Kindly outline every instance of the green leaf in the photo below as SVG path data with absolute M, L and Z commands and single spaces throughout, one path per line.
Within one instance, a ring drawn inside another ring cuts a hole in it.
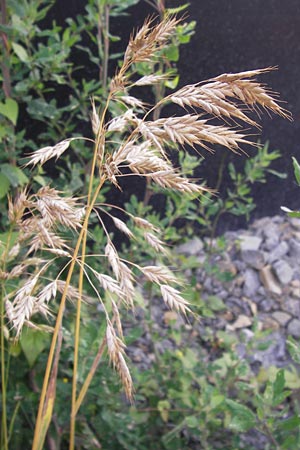
M 282 172 L 278 172 L 278 171 L 272 169 L 268 169 L 268 171 L 269 173 L 274 175 L 278 177 L 278 178 L 285 179 L 287 178 L 287 174 Z
M 166 58 L 170 61 L 177 62 L 179 59 L 179 50 L 177 46 L 175 45 L 170 45 L 165 51 Z
M 14 42 L 13 41 L 12 46 L 14 51 L 18 57 L 22 62 L 27 63 L 29 59 L 29 58 L 28 54 L 25 48 L 19 44 L 18 44 Z
M 255 425 L 256 421 L 256 417 L 254 413 L 247 407 L 230 399 L 226 399 L 226 404 L 232 416 L 229 426 L 230 429 L 240 432 L 244 432 L 247 431 Z
M 299 427 L 300 425 L 300 416 L 295 415 L 291 417 L 278 423 L 278 428 L 282 430 L 289 431 Z
M 162 418 L 164 422 L 168 422 L 169 410 L 171 406 L 170 403 L 166 400 L 162 400 L 158 402 L 157 407 L 158 411 L 159 411 Z
M 21 336 L 20 341 L 21 346 L 30 367 L 33 366 L 37 358 L 47 345 L 49 341 L 49 334 L 44 331 L 27 328 L 24 331 Z
M 4 197 L 5 197 L 9 190 L 10 185 L 10 181 L 9 180 L 4 174 L 0 173 L 0 199 Z
M 288 212 L 288 216 L 292 218 L 300 218 L 300 211 L 290 211 L 292 212 Z
M 188 3 L 181 5 L 177 7 L 172 8 L 168 8 L 167 7 L 166 12 L 171 15 L 175 15 L 179 13 L 180 12 L 181 12 L 189 7 L 189 3 Z
M 197 417 L 193 415 L 190 415 L 185 418 L 186 423 L 189 428 L 198 428 L 199 426 L 199 421 Z
M 295 363 L 300 364 L 300 344 L 291 336 L 289 336 L 286 342 L 288 350 L 292 358 Z
M 292 157 L 292 160 L 294 168 L 294 174 L 298 185 L 300 186 L 300 166 L 296 158 L 294 157 Z
M 15 127 L 16 125 L 16 124 L 18 116 L 18 105 L 16 101 L 11 98 L 7 98 L 4 103 L 0 103 L 0 114 L 4 115 L 7 118 L 12 122 Z
M 6 232 L 4 233 L 0 233 L 0 256 L 2 255 L 5 250 L 7 246 L 8 243 L 8 252 L 13 246 L 16 242 L 19 235 L 19 233 L 17 232 Z M 1 186 L 1 182 L 0 180 L 0 184 Z M 1 177 L 1 173 L 0 175 Z
M 6 174 L 5 175 L 9 180 L 10 184 L 14 187 L 21 186 L 29 182 L 28 178 L 25 174 L 19 167 L 11 165 L 11 164 L 6 163 L 2 165 L 1 166 L 1 172 Z
M 165 83 L 165 86 L 171 89 L 175 89 L 177 87 L 179 80 L 179 76 L 175 76 L 173 79 L 169 80 L 168 79 Z

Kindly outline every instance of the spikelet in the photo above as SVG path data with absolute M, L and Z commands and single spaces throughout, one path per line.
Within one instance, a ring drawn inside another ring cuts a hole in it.
M 172 287 L 168 285 L 161 285 L 160 290 L 161 288 L 161 292 L 163 299 L 170 309 L 174 309 L 179 312 L 180 312 L 185 315 L 189 312 L 191 312 L 191 309 L 189 307 L 189 302 L 188 302 L 180 295 L 179 291 Z
M 125 344 L 117 336 L 111 322 L 107 319 L 106 337 L 107 347 L 110 360 L 113 365 L 117 371 L 119 375 L 125 391 L 127 397 L 131 402 L 133 398 L 133 384 L 131 376 L 124 357 L 124 352 Z
M 53 146 L 48 146 L 37 150 L 30 155 L 30 159 L 26 164 L 26 166 L 32 165 L 34 166 L 38 164 L 44 165 L 46 162 L 51 159 L 54 158 L 58 159 L 69 147 L 70 143 L 74 140 L 79 139 L 77 138 L 70 138 L 62 141 Z

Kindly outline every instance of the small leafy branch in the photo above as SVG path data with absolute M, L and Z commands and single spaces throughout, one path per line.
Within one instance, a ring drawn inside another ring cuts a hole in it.
M 49 185 L 41 188 L 34 194 L 29 188 L 23 190 L 13 199 L 9 199 L 9 229 L 1 244 L 1 364 L 5 364 L 4 346 L 5 336 L 19 338 L 24 326 L 50 329 L 41 323 L 40 315 L 54 321 L 52 339 L 40 399 L 32 450 L 42 449 L 53 412 L 59 359 L 62 343 L 62 322 L 67 310 L 66 303 L 68 299 L 76 303 L 76 324 L 74 334 L 74 353 L 70 437 L 69 450 L 75 449 L 75 426 L 77 414 L 105 349 L 122 382 L 129 400 L 133 400 L 133 383 L 125 357 L 125 343 L 122 330 L 121 308 L 134 309 L 135 283 L 140 275 L 158 286 L 163 300 L 171 308 L 185 315 L 191 311 L 189 303 L 180 293 L 178 279 L 166 266 L 168 250 L 161 238 L 161 230 L 146 219 L 101 201 L 101 193 L 107 184 L 115 186 L 121 193 L 120 181 L 131 176 L 145 177 L 158 187 L 197 197 L 207 193 L 209 189 L 181 173 L 172 163 L 169 149 L 176 151 L 186 146 L 203 148 L 209 152 L 214 145 L 220 145 L 236 153 L 240 153 L 242 145 L 251 143 L 242 128 L 237 129 L 237 122 L 256 127 L 256 122 L 246 113 L 265 109 L 289 119 L 289 113 L 282 108 L 268 89 L 256 81 L 256 77 L 273 69 L 269 68 L 233 74 L 224 74 L 204 82 L 186 86 L 162 98 L 153 107 L 148 107 L 136 94 L 138 90 L 166 79 L 166 74 L 158 72 L 138 77 L 134 68 L 137 63 L 151 64 L 159 61 L 161 51 L 172 37 L 179 22 L 176 17 L 169 16 L 156 24 L 154 20 L 147 20 L 139 31 L 131 37 L 121 66 L 111 81 L 105 104 L 96 105 L 97 98 L 92 100 L 91 119 L 94 138 L 78 137 L 63 140 L 55 145 L 47 146 L 33 152 L 27 162 L 28 166 L 41 166 L 51 159 L 58 160 L 72 146 L 79 142 L 94 146 L 86 196 L 73 198 Z M 106 331 L 88 375 L 81 386 L 77 386 L 82 302 L 91 302 L 86 290 L 92 291 L 101 306 L 106 322 Z M 157 264 L 142 266 L 131 260 L 124 260 L 119 254 L 111 234 L 113 226 L 130 239 L 141 239 L 157 254 Z M 104 236 L 102 246 L 98 254 L 88 254 L 88 241 L 93 240 L 93 222 L 99 221 Z M 170 103 L 178 105 L 184 113 L 179 116 L 154 118 L 156 110 Z M 3 398 L 2 431 L 3 448 L 8 449 L 8 431 Z M 108 113 L 112 105 L 121 105 L 125 112 L 111 119 Z M 57 310 L 50 304 L 61 294 Z M 1 384 L 5 387 L 7 375 L 4 370 Z M 216 125 L 208 120 L 212 117 L 220 120 Z

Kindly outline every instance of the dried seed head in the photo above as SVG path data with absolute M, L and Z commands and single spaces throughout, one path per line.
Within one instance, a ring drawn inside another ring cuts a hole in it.
M 166 267 L 160 266 L 146 266 L 141 268 L 142 272 L 149 281 L 154 282 L 158 284 L 169 284 L 178 283 L 178 281 L 172 272 L 169 271 Z
M 124 61 L 125 68 L 131 63 L 146 61 L 151 60 L 159 50 L 161 50 L 170 39 L 174 33 L 179 22 L 175 17 L 168 17 L 155 26 L 152 26 L 152 20 L 147 20 L 142 27 L 136 34 L 137 35 L 131 37 L 127 48 L 125 52 Z
M 160 287 L 163 299 L 168 306 L 172 309 L 174 309 L 184 314 L 186 316 L 187 312 L 191 312 L 191 309 L 189 307 L 189 302 L 184 299 L 180 294 L 178 290 L 175 289 L 168 285 L 161 285 L 161 287 Z
M 100 128 L 100 121 L 99 116 L 96 110 L 94 98 L 93 97 L 91 101 L 92 107 L 92 113 L 91 117 L 92 129 L 95 136 L 97 136 L 99 132 Z
M 144 232 L 144 237 L 147 243 L 156 251 L 160 253 L 166 254 L 167 252 L 166 248 L 164 246 L 164 242 L 157 237 L 157 236 L 152 233 L 148 232 Z
M 34 166 L 38 164 L 42 165 L 49 160 L 49 159 L 54 158 L 58 159 L 68 148 L 70 144 L 73 140 L 77 139 L 79 138 L 70 138 L 62 141 L 58 143 L 54 146 L 48 146 L 37 150 L 30 155 L 30 159 L 26 164 L 26 166 L 32 165 Z
M 45 224 L 47 228 L 53 227 L 57 222 L 69 228 L 76 229 L 81 227 L 81 221 L 83 216 L 82 212 L 82 208 L 78 209 L 77 199 L 70 197 L 62 197 L 60 192 L 48 186 L 42 188 L 36 193 L 37 201 L 36 205 L 43 218 Z
M 106 339 L 109 357 L 112 364 L 113 364 L 119 375 L 124 388 L 128 399 L 132 401 L 133 393 L 133 384 L 131 376 L 125 360 L 123 355 L 124 353 L 125 344 L 117 337 L 114 329 L 112 325 L 108 319 L 107 323 L 106 334 Z
M 127 226 L 123 221 L 117 218 L 112 216 L 113 221 L 116 227 L 121 231 L 127 236 L 130 238 L 133 238 L 134 236 L 130 229 Z
M 27 192 L 26 190 L 22 190 L 16 197 L 13 202 L 9 197 L 8 206 L 9 204 L 8 213 L 8 217 L 10 222 L 13 223 L 19 223 L 23 216 L 25 210 L 29 203 L 28 199 Z
M 111 242 L 108 242 L 105 248 L 105 256 L 106 256 L 115 275 L 117 279 L 118 280 L 119 280 L 120 274 L 120 260 L 118 254 L 115 249 Z

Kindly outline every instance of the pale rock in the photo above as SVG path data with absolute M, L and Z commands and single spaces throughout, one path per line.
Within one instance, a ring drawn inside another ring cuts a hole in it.
M 267 290 L 275 294 L 279 295 L 283 294 L 280 286 L 276 280 L 274 276 L 270 265 L 267 265 L 261 269 L 259 273 L 260 277 L 261 280 L 266 290 Z
M 289 240 L 289 255 L 296 261 L 294 262 L 300 263 L 300 242 L 293 238 Z
M 202 241 L 199 237 L 194 237 L 194 238 L 187 242 L 178 246 L 177 247 L 176 249 L 177 253 L 181 254 L 190 255 L 194 255 L 194 256 L 198 254 L 203 250 L 204 246 L 203 242 Z
M 244 337 L 246 342 L 248 342 L 252 340 L 255 334 L 252 330 L 248 328 L 245 328 L 241 330 L 241 332 Z
M 300 338 L 300 320 L 298 319 L 292 319 L 289 323 L 287 329 L 288 334 L 290 334 L 296 338 Z
M 250 268 L 247 268 L 244 274 L 244 283 L 243 292 L 246 297 L 250 297 L 250 298 L 255 295 L 260 286 L 259 278 L 257 272 Z
M 252 325 L 252 319 L 247 316 L 242 314 L 240 315 L 239 315 L 235 322 L 232 324 L 227 326 L 227 329 L 231 331 L 238 330 L 236 329 L 246 328 Z
M 291 318 L 291 315 L 285 312 L 281 311 L 274 311 L 276 312 L 272 313 L 272 317 L 283 327 L 285 327 L 287 323 L 288 323 Z
M 290 218 L 290 222 L 294 228 L 299 229 L 300 229 L 300 219 L 298 218 Z
M 300 280 L 296 279 L 294 280 L 292 280 L 290 284 L 290 292 L 292 296 L 296 298 L 300 298 Z
M 262 238 L 257 236 L 245 235 L 240 235 L 239 238 L 239 244 L 241 252 L 247 250 L 253 250 L 255 251 L 259 249 L 262 242 Z
M 294 269 L 284 260 L 278 260 L 280 261 L 276 261 L 273 265 L 273 268 L 279 281 L 284 285 L 290 283 L 293 277 L 294 273 Z
M 266 238 L 264 244 L 265 249 L 270 250 L 272 250 L 279 242 L 279 237 L 278 228 L 275 224 L 271 223 L 266 227 L 265 227 L 263 231 Z
M 241 257 L 244 262 L 249 266 L 253 268 L 258 270 L 262 268 L 264 266 L 265 262 L 264 253 L 258 250 L 245 250 L 241 251 Z
M 274 261 L 282 259 L 288 252 L 289 251 L 289 247 L 286 241 L 282 241 L 277 245 L 268 253 L 267 260 L 269 263 L 273 263 Z
M 300 288 L 295 287 L 294 289 L 292 286 L 291 291 L 291 295 L 296 298 L 300 298 Z

